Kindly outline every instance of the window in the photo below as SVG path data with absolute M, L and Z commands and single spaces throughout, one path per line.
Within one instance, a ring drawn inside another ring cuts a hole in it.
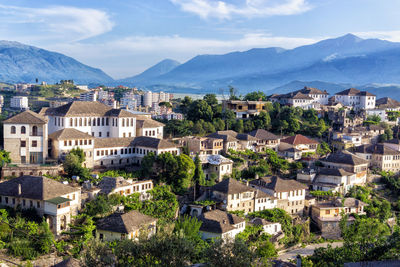
M 27 127 L 23 126 L 21 128 L 21 134 L 25 134 L 26 132 L 26 128 Z
M 37 201 L 37 208 L 40 208 L 40 201 Z
M 15 126 L 11 126 L 11 134 L 15 134 L 16 132 L 16 127 Z
M 66 140 L 64 142 L 64 146 L 67 146 L 68 144 Z
M 102 121 L 102 126 L 106 125 L 105 124 L 105 120 L 103 116 Z
M 107 137 L 110 137 L 110 132 L 107 132 Z
M 37 147 L 37 142 L 38 141 L 34 140 L 32 142 L 32 147 Z
M 102 133 L 100 131 L 99 133 L 99 137 L 102 137 Z
M 106 118 L 106 126 L 109 126 L 109 118 Z
M 8 204 L 8 197 L 5 197 L 5 203 Z
M 330 210 L 326 210 L 325 213 L 327 215 L 331 214 L 330 213 Z
M 26 147 L 26 141 L 21 141 L 21 147 Z
M 71 145 L 72 147 L 72 140 L 70 140 L 68 142 L 70 147 Z

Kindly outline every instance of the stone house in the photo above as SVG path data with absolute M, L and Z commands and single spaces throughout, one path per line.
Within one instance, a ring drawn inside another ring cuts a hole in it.
M 290 214 L 303 214 L 305 198 L 305 190 L 309 188 L 301 183 L 300 183 L 295 180 L 289 179 L 284 179 L 277 176 L 272 176 L 268 177 L 264 177 L 254 180 L 250 181 L 250 186 L 254 188 L 264 192 L 277 198 L 277 208 L 281 208 Z
M 198 218 L 202 223 L 200 229 L 200 233 L 203 240 L 219 238 L 227 242 L 233 240 L 237 234 L 244 231 L 246 223 L 245 219 L 233 214 L 228 213 L 217 209 L 202 213 Z
M 81 189 L 78 187 L 74 187 L 60 183 L 54 180 L 40 176 L 23 176 L 5 181 L 0 184 L 0 204 L 14 208 L 19 207 L 23 209 L 34 208 L 37 212 L 39 216 L 44 216 L 51 230 L 55 235 L 59 235 L 63 231 L 67 230 L 71 221 L 73 216 L 77 215 L 81 204 Z
M 356 174 L 356 177 L 353 184 L 356 185 L 362 185 L 366 183 L 366 180 L 368 168 L 368 161 L 350 152 L 344 150 L 334 153 L 330 154 L 321 160 L 323 166 L 327 168 L 338 169 L 342 169 L 349 172 Z
M 108 216 L 99 220 L 96 224 L 96 238 L 103 241 L 110 241 L 127 239 L 132 240 L 138 240 L 138 239 L 142 233 L 149 237 L 156 233 L 157 219 L 147 215 L 143 214 L 135 210 L 133 210 L 127 213 L 115 213 Z
M 10 153 L 11 162 L 17 164 L 44 164 L 46 160 L 48 152 L 47 125 L 47 119 L 43 116 L 29 110 L 27 110 L 8 119 L 3 122 L 4 149 Z
M 330 202 L 323 202 L 317 203 L 311 206 L 311 217 L 313 221 L 318 227 L 322 233 L 322 237 L 326 238 L 335 239 L 340 238 L 341 234 L 340 227 L 341 214 L 352 214 L 365 215 L 364 207 L 368 205 L 361 201 L 354 198 L 350 198 L 340 199 Z M 355 220 L 351 215 L 348 219 L 348 224 Z

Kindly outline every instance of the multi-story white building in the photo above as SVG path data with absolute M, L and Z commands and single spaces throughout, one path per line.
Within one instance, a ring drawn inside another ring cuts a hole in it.
M 352 107 L 357 110 L 362 109 L 366 110 L 369 109 L 374 109 L 375 107 L 376 100 L 376 96 L 368 92 L 359 90 L 354 88 L 350 88 L 350 89 L 345 90 L 335 94 L 335 102 L 338 102 L 346 106 L 348 106 Z
M 151 107 L 153 102 L 153 95 L 151 91 L 148 91 L 144 93 L 143 97 L 143 101 L 142 105 L 144 106 L 148 106 Z
M 125 110 L 115 109 L 112 108 L 99 102 L 75 101 L 56 108 L 43 108 L 40 113 L 48 118 L 48 128 L 49 134 L 67 128 L 73 128 L 80 131 L 99 138 L 118 137 L 136 137 L 136 117 L 131 113 Z
M 11 98 L 10 102 L 10 106 L 11 108 L 22 109 L 27 109 L 29 108 L 28 103 L 28 97 L 24 96 L 15 96 Z
M 370 116 L 377 116 L 379 117 L 381 122 L 386 122 L 388 121 L 388 117 L 385 109 L 370 109 L 366 111 L 366 117 L 368 118 Z
M 95 101 L 97 100 L 98 92 L 93 90 L 93 91 L 82 93 L 80 95 L 80 101 Z
M 278 102 L 283 105 L 287 105 L 295 107 L 299 107 L 305 109 L 312 109 L 310 108 L 319 109 L 321 105 L 327 105 L 328 103 L 329 95 L 326 91 L 322 91 L 316 88 L 304 87 L 303 89 L 292 92 L 285 94 L 279 95 L 275 95 L 271 96 L 271 102 Z
M 305 191 L 308 187 L 300 183 L 295 180 L 289 179 L 283 179 L 279 177 L 275 176 L 270 177 L 265 177 L 250 181 L 250 185 L 255 188 L 277 198 L 278 198 L 277 204 L 279 208 L 283 209 L 290 214 L 302 214 L 304 209 L 305 199 Z
M 47 157 L 48 150 L 47 127 L 47 119 L 44 117 L 32 111 L 27 110 L 8 119 L 3 122 L 4 126 L 3 130 L 4 142 L 4 149 L 10 153 L 11 162 L 19 164 L 44 164 Z

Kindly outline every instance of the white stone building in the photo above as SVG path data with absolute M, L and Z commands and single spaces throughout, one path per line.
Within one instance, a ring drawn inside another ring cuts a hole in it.
M 351 88 L 346 90 L 339 92 L 335 94 L 335 102 L 338 102 L 344 105 L 344 106 L 348 106 L 352 107 L 357 110 L 364 109 L 362 110 L 374 109 L 375 107 L 376 100 L 376 96 L 368 92 L 359 90 L 354 88 Z
M 4 121 L 3 124 L 4 149 L 10 153 L 11 162 L 19 164 L 44 164 L 48 154 L 47 123 L 47 119 L 44 117 L 32 111 L 27 110 L 12 117 Z
M 11 98 L 10 102 L 10 106 L 11 108 L 20 109 L 27 109 L 29 108 L 28 103 L 28 97 L 24 96 L 15 96 Z

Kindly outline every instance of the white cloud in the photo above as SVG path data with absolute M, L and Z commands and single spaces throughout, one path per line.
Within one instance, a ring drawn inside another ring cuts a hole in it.
M 5 5 L 0 5 L 0 22 L 7 24 L 7 27 L 2 29 L 3 35 L 7 34 L 7 28 L 10 32 L 18 29 L 18 25 L 27 27 L 31 30 L 27 32 L 25 28 L 20 34 L 24 34 L 28 37 L 32 36 L 35 39 L 47 39 L 52 40 L 63 39 L 66 41 L 77 41 L 100 35 L 109 31 L 113 28 L 113 23 L 110 19 L 109 15 L 104 11 L 90 8 L 81 8 L 65 6 L 53 6 L 42 8 L 30 8 Z M 67 35 L 68 39 L 65 38 Z
M 134 36 L 122 39 L 109 41 L 103 43 L 87 44 L 80 43 L 58 44 L 46 47 L 49 49 L 64 53 L 92 66 L 99 67 L 112 76 L 116 78 L 121 78 L 133 75 L 142 71 L 160 61 L 166 58 L 171 58 L 179 61 L 184 62 L 197 55 L 202 54 L 222 54 L 234 51 L 244 51 L 252 48 L 269 47 L 275 46 L 286 48 L 292 48 L 313 43 L 321 39 L 273 36 L 259 33 L 245 34 L 240 38 L 232 40 L 207 39 L 189 38 L 177 35 L 169 36 Z
M 226 1 L 204 0 L 169 0 L 173 3 L 178 6 L 184 11 L 196 14 L 202 18 L 208 18 L 212 17 L 222 19 L 228 19 L 235 15 L 246 17 L 268 16 L 281 15 L 292 15 L 306 12 L 312 8 L 310 4 L 305 0 L 250 0 L 242 1 L 242 4 L 231 4 Z
M 390 41 L 395 42 L 400 42 L 400 31 L 370 31 L 366 32 L 355 32 L 353 33 L 359 37 L 367 39 L 370 38 L 376 38 Z

